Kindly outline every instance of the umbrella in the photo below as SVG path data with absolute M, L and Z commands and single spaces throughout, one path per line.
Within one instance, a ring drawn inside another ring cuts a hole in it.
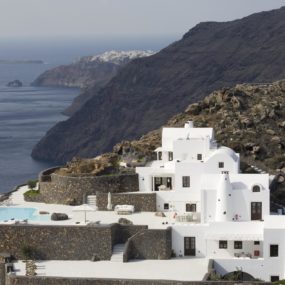
M 111 198 L 111 194 L 109 191 L 108 196 L 108 201 L 107 206 L 107 210 L 112 210 Z
M 83 205 L 75 206 L 72 210 L 72 211 L 77 212 L 84 212 L 84 218 L 86 224 L 86 212 L 96 211 L 95 210 L 95 209 L 89 205 L 87 204 L 81 204 Z

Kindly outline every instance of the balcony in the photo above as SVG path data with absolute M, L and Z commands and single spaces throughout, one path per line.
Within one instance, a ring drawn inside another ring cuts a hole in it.
M 201 221 L 201 214 L 198 212 L 188 212 L 190 213 L 180 214 L 175 217 L 175 222 L 180 223 L 200 223 Z

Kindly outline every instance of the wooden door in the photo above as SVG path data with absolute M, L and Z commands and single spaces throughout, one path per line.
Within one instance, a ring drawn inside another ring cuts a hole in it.
M 251 220 L 261 220 L 262 218 L 262 202 L 251 202 Z
M 195 237 L 184 237 L 184 255 L 187 256 L 196 256 L 196 246 Z

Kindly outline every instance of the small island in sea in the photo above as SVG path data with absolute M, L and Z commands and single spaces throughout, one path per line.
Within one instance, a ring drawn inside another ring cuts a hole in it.
M 18 79 L 8 82 L 6 86 L 9 87 L 22 87 L 23 85 L 23 83 L 19 80 Z

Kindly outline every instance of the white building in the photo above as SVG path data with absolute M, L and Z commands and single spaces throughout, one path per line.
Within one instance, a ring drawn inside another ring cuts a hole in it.
M 270 204 L 269 181 L 269 174 L 240 174 L 240 160 L 239 155 L 229 148 L 217 146 L 212 128 L 195 128 L 192 122 L 187 122 L 184 128 L 164 128 L 162 134 L 162 146 L 156 149 L 157 159 L 145 167 L 138 167 L 136 171 L 139 175 L 139 183 L 140 191 L 145 192 L 155 191 L 157 195 L 157 210 L 173 212 L 172 235 L 172 248 L 177 256 L 190 256 L 198 258 L 214 259 L 215 268 L 221 275 L 238 270 L 246 272 L 257 278 L 268 281 L 285 278 L 285 219 L 281 216 L 270 216 L 269 208 Z

